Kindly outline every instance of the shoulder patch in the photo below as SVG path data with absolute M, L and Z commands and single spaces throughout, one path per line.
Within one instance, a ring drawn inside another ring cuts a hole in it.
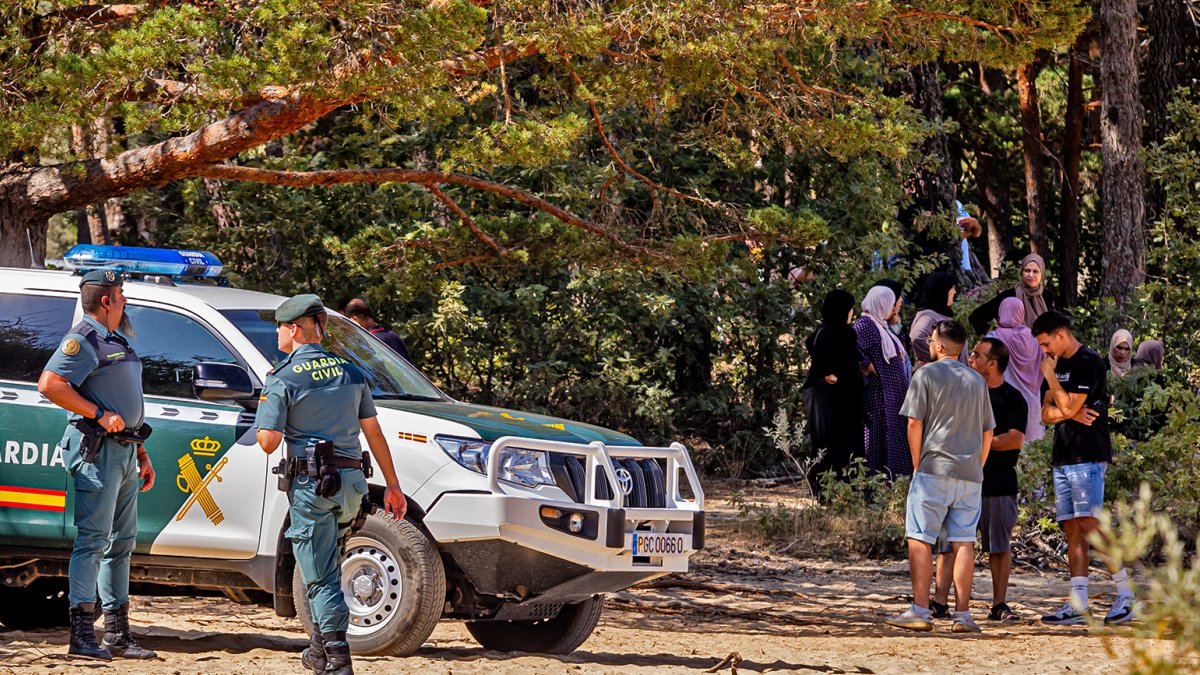
M 61 348 L 64 353 L 69 356 L 72 356 L 78 353 L 80 348 L 80 343 L 74 338 L 68 338 L 62 343 Z

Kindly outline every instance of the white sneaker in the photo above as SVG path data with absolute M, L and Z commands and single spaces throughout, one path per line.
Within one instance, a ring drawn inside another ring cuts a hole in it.
M 1068 603 L 1052 614 L 1046 615 L 1041 618 L 1042 623 L 1053 625 L 1079 625 L 1087 623 L 1087 617 L 1075 609 L 1072 605 Z
M 915 612 L 911 607 L 901 614 L 886 618 L 884 622 L 888 625 L 899 628 L 916 631 L 932 631 L 932 625 L 929 614 L 922 614 Z
M 957 633 L 980 633 L 981 629 L 968 612 L 964 612 L 960 613 L 956 612 L 953 616 L 952 632 Z
M 1129 621 L 1135 618 L 1135 600 L 1134 596 L 1126 594 L 1118 594 L 1111 608 L 1105 617 L 1104 621 L 1105 625 L 1118 625 Z

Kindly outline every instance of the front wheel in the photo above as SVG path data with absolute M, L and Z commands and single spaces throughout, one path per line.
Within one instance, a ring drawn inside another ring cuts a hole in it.
M 350 614 L 347 638 L 354 654 L 406 656 L 418 650 L 435 628 L 445 604 L 446 580 L 441 558 L 434 544 L 411 522 L 372 514 L 363 528 L 348 540 L 342 565 L 341 586 Z M 306 631 L 311 634 L 313 623 L 307 591 L 297 566 L 293 576 L 293 590 L 297 611 Z
M 565 606 L 555 618 L 532 621 L 479 621 L 466 623 L 467 629 L 480 645 L 488 649 L 506 652 L 516 651 L 549 654 L 569 654 L 585 642 L 597 626 L 603 610 L 603 596 L 595 596 L 582 602 Z

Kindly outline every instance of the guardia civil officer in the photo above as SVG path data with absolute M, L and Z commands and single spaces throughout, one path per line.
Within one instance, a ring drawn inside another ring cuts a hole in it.
M 309 598 L 314 626 L 310 647 L 303 652 L 302 663 L 317 673 L 352 674 L 350 651 L 346 636 L 350 616 L 340 584 L 340 567 L 346 532 L 359 512 L 368 490 L 358 432 L 363 433 L 386 482 L 383 507 L 396 518 L 403 518 L 407 503 L 399 487 L 390 453 L 378 422 L 368 382 L 354 363 L 325 351 L 321 345 L 328 319 L 319 296 L 308 294 L 291 297 L 276 310 L 278 348 L 288 354 L 268 375 L 256 416 L 257 440 L 264 451 L 271 454 L 285 439 L 292 477 L 288 486 L 291 525 L 287 531 Z
M 72 415 L 60 444 L 74 495 L 73 518 L 78 530 L 69 566 L 70 636 L 68 654 L 107 660 L 115 656 L 134 659 L 156 658 L 156 652 L 140 647 L 129 634 L 128 607 L 130 557 L 137 539 L 137 495 L 153 487 L 155 473 L 144 446 L 135 440 L 143 424 L 144 409 L 141 362 L 128 341 L 133 334 L 126 314 L 121 275 L 111 270 L 92 270 L 83 276 L 79 290 L 84 319 L 70 330 L 47 364 L 38 382 L 39 392 Z M 96 643 L 93 623 L 98 590 L 106 625 L 102 644 Z M 84 450 L 93 442 L 96 454 Z M 86 437 L 77 425 L 90 430 Z

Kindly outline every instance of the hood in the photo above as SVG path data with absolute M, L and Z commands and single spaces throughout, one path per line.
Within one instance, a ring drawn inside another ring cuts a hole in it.
M 575 422 L 549 416 L 459 402 L 376 400 L 375 404 L 377 408 L 393 409 L 449 421 L 464 425 L 472 429 L 485 441 L 492 442 L 504 436 L 514 436 L 553 441 L 585 444 L 597 441 L 616 446 L 637 446 L 642 445 L 631 436 L 597 426 Z

